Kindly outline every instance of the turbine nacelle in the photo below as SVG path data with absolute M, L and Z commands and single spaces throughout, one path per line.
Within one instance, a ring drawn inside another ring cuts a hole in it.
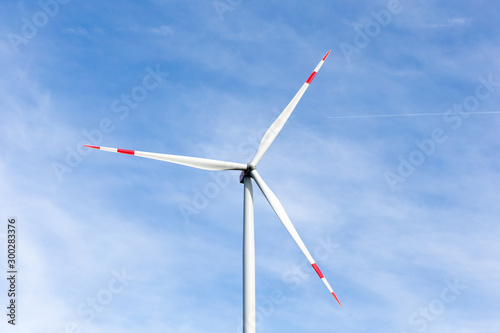
M 243 170 L 240 175 L 239 177 L 240 183 L 244 184 L 244 178 L 247 177 L 251 177 L 251 172 L 256 169 L 256 165 L 252 164 L 253 163 L 248 163 L 247 166 L 246 170 Z

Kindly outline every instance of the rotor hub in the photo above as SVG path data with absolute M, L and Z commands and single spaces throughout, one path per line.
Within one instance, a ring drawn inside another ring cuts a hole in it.
M 247 169 L 241 172 L 240 177 L 240 183 L 244 184 L 244 178 L 246 177 L 250 177 L 251 172 L 256 169 L 256 166 L 253 164 L 249 163 L 248 165 L 247 163 Z

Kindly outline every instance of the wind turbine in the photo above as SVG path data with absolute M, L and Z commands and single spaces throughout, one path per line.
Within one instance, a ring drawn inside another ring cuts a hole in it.
M 138 156 L 187 166 L 200 169 L 211 170 L 241 170 L 240 182 L 244 184 L 244 218 L 243 267 L 244 333 L 255 333 L 255 254 L 253 190 L 252 179 L 256 182 L 269 203 L 302 252 L 318 275 L 339 304 L 341 304 L 330 285 L 318 267 L 315 261 L 306 247 L 279 200 L 263 180 L 256 169 L 257 165 L 279 133 L 331 51 L 331 49 L 322 59 L 303 85 L 265 134 L 252 160 L 247 164 L 230 162 L 201 158 L 129 150 L 85 145 L 87 147 L 112 152 Z

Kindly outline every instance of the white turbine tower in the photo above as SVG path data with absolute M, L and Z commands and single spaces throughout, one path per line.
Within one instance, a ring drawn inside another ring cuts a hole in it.
M 132 155 L 169 162 L 207 170 L 241 170 L 240 182 L 244 184 L 244 225 L 243 258 L 243 271 L 244 333 L 255 333 L 255 256 L 254 223 L 253 190 L 252 181 L 253 178 L 279 218 L 309 262 L 335 299 L 341 305 L 339 300 L 300 237 L 279 200 L 263 180 L 255 168 L 286 122 L 299 101 L 330 53 L 331 49 L 322 59 L 300 89 L 265 134 L 252 161 L 246 164 L 200 158 L 120 149 L 85 145 L 85 147 Z

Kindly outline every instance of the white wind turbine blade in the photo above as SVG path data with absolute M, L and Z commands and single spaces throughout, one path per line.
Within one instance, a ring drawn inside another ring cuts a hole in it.
M 251 171 L 251 175 L 261 190 L 275 212 L 296 243 L 299 247 L 316 272 L 341 307 L 341 304 L 330 285 L 318 267 L 299 235 L 288 216 L 282 205 L 276 196 L 265 183 L 256 170 Z
M 283 127 L 286 122 L 296 106 L 319 70 L 328 56 L 331 51 L 330 49 L 322 59 L 309 77 L 300 89 L 275 121 L 267 131 L 264 136 L 253 159 L 250 164 L 256 166 Z
M 247 170 L 247 164 L 229 162 L 202 158 L 173 155 L 138 151 L 121 149 L 104 147 L 84 145 L 85 147 L 107 151 L 143 157 L 183 165 L 200 169 L 211 170 Z

